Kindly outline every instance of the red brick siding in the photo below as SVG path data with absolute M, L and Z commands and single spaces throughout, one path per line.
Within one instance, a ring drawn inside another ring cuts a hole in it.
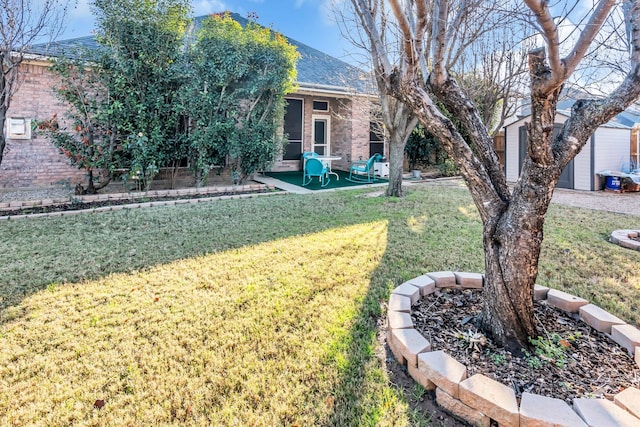
M 58 184 L 65 179 L 72 185 L 85 180 L 84 172 L 71 166 L 63 155 L 59 153 L 56 147 L 47 140 L 33 135 L 31 140 L 8 139 L 2 163 L 0 167 L 0 188 L 37 187 L 45 187 Z M 13 96 L 7 118 L 14 117 L 22 117 L 34 120 L 42 120 L 51 118 L 55 112 L 60 117 L 64 116 L 66 109 L 64 105 L 56 99 L 51 88 L 56 84 L 56 79 L 48 70 L 48 63 L 27 63 L 21 65 L 21 72 L 22 80 L 17 92 Z M 4 134 L 8 136 L 7 128 Z
M 303 151 L 311 151 L 313 139 L 313 116 L 321 116 L 325 115 L 330 117 L 330 146 L 331 154 L 342 157 L 342 160 L 332 162 L 332 168 L 340 170 L 348 170 L 352 160 L 362 158 L 369 158 L 369 100 L 357 98 L 334 98 L 318 95 L 294 95 L 290 98 L 303 99 Z M 301 161 L 287 161 L 279 160 L 274 164 L 273 171 L 290 171 L 301 170 Z M 313 111 L 313 100 L 329 101 L 329 112 Z
M 317 95 L 293 95 L 291 97 L 304 99 L 303 151 L 311 151 L 313 136 L 313 115 L 326 115 L 331 117 L 330 137 L 331 141 L 331 154 L 343 157 L 341 161 L 334 162 L 332 166 L 336 169 L 348 170 L 350 163 L 353 159 L 367 158 L 369 153 L 369 101 L 361 98 L 339 98 Z M 66 183 L 73 186 L 86 180 L 84 171 L 71 166 L 66 158 L 48 140 L 34 136 L 29 140 L 9 139 L 2 164 L 0 164 L 0 188 L 19 188 L 46 187 Z M 12 101 L 8 117 L 22 117 L 38 120 L 50 119 L 56 113 L 61 120 L 65 115 L 66 109 L 65 104 L 57 100 L 52 90 L 56 83 L 56 79 L 48 70 L 48 64 L 44 62 L 24 64 L 22 69 L 23 81 Z M 302 162 L 278 160 L 272 170 L 278 171 L 300 170 Z M 329 101 L 329 113 L 313 111 L 313 100 Z M 231 179 L 227 173 L 217 177 L 213 172 L 208 181 L 214 182 Z M 165 186 L 163 182 L 154 183 L 154 187 Z M 189 180 L 182 171 L 182 180 Z

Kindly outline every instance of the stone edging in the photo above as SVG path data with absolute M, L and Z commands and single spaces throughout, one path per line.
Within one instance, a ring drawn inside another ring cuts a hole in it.
M 640 241 L 634 239 L 640 237 L 640 230 L 616 230 L 611 233 L 610 241 L 613 243 L 626 248 L 640 251 Z
M 465 366 L 443 351 L 432 351 L 429 341 L 415 329 L 410 315 L 412 306 L 421 298 L 435 292 L 437 288 L 482 289 L 484 276 L 478 273 L 469 273 L 444 271 L 428 273 L 403 283 L 392 291 L 388 305 L 387 327 L 387 343 L 398 362 L 407 366 L 409 375 L 418 383 L 429 390 L 435 390 L 437 403 L 449 412 L 473 425 L 488 426 L 493 419 L 501 426 L 541 426 L 564 425 L 579 426 L 596 425 L 619 426 L 640 426 L 640 389 L 631 387 L 615 395 L 613 400 L 580 398 L 574 399 L 572 408 L 563 400 L 524 392 L 519 406 L 513 389 L 479 373 L 468 378 Z M 608 335 L 617 343 L 635 356 L 635 361 L 640 367 L 640 330 L 583 299 L 564 292 L 536 285 L 534 291 L 534 300 L 546 299 L 549 305 L 568 312 L 578 314 L 581 320 L 595 329 Z
M 196 195 L 204 195 L 214 193 L 239 193 L 251 191 L 263 191 L 272 190 L 274 187 L 263 184 L 248 184 L 244 185 L 220 186 L 214 186 L 195 188 L 188 188 L 169 190 L 154 190 L 139 192 L 113 193 L 88 195 L 72 195 L 68 197 L 39 200 L 24 201 L 0 202 L 0 212 L 26 208 L 54 206 L 68 204 L 75 201 L 84 202 L 111 201 L 134 200 L 156 197 L 166 197 Z
M 14 220 L 28 218 L 35 218 L 69 216 L 85 213 L 93 213 L 161 206 L 171 206 L 183 204 L 195 204 L 220 200 L 244 199 L 262 196 L 282 195 L 287 193 L 279 191 L 257 192 L 252 193 L 181 199 L 172 200 L 135 203 L 135 199 L 142 199 L 150 197 L 164 197 L 198 195 L 202 195 L 210 193 L 253 191 L 268 190 L 272 188 L 261 184 L 257 185 L 253 185 L 222 187 L 209 187 L 198 189 L 166 190 L 162 190 L 139 193 L 132 197 L 129 193 L 85 196 L 79 196 L 82 202 L 127 200 L 132 198 L 134 203 L 85 209 L 71 210 L 44 213 L 4 216 L 0 216 L 0 221 Z M 0 211 L 33 207 L 54 206 L 69 203 L 69 199 L 55 199 L 34 202 L 0 203 Z M 11 205 L 8 210 L 6 205 Z

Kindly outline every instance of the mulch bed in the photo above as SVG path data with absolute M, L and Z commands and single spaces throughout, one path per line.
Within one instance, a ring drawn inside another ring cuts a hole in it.
M 413 306 L 412 315 L 415 328 L 429 340 L 433 350 L 443 350 L 466 366 L 468 377 L 480 373 L 511 387 L 515 390 L 517 397 L 526 392 L 563 399 L 570 405 L 574 398 L 585 397 L 603 397 L 611 399 L 615 394 L 631 386 L 637 387 L 640 382 L 640 370 L 625 350 L 605 335 L 569 315 L 550 306 L 545 301 L 535 302 L 535 312 L 538 322 L 539 334 L 547 339 L 534 346 L 521 358 L 497 346 L 473 325 L 482 308 L 482 293 L 478 290 L 458 290 L 444 289 L 421 300 Z
M 235 192 L 223 191 L 198 194 L 167 196 L 160 197 L 148 196 L 141 198 L 84 202 L 77 199 L 73 200 L 68 203 L 45 206 L 25 207 L 12 210 L 0 211 L 0 216 L 10 216 L 58 212 L 91 209 L 102 207 L 145 203 L 154 202 L 197 199 L 244 194 L 264 193 L 269 190 L 247 190 L 249 191 Z

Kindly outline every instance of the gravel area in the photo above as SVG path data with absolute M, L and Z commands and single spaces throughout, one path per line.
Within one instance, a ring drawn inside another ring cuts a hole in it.
M 582 191 L 561 189 L 557 189 L 554 193 L 552 202 L 565 205 L 595 210 L 608 211 L 610 212 L 640 216 L 640 192 L 618 193 L 603 191 Z

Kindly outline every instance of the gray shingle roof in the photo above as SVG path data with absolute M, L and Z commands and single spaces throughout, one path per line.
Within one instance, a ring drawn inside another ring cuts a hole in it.
M 288 42 L 296 47 L 300 54 L 300 58 L 297 65 L 297 82 L 301 89 L 314 89 L 319 91 L 324 90 L 335 92 L 370 94 L 375 93 L 369 73 L 338 59 L 291 38 L 287 37 Z M 70 58 L 77 57 L 79 49 L 86 49 L 95 50 L 100 48 L 93 35 L 71 39 L 58 41 L 47 44 L 34 45 L 29 51 L 30 54 L 52 57 L 64 55 Z M 233 12 L 231 16 L 243 26 L 247 24 L 248 20 Z M 203 20 L 210 15 L 194 17 L 194 28 L 198 28 Z

